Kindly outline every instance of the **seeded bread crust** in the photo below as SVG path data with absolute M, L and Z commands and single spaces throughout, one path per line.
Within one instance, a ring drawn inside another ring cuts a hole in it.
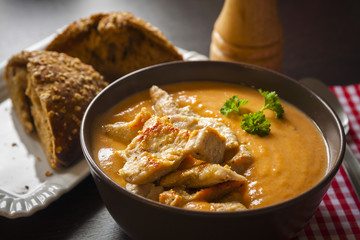
M 83 62 L 91 65 L 104 76 L 106 81 L 111 82 L 124 75 L 135 70 L 152 65 L 165 62 L 183 60 L 182 56 L 178 53 L 176 49 L 164 36 L 158 29 L 147 22 L 127 12 L 115 12 L 113 13 L 99 13 L 72 23 L 47 46 L 47 50 L 62 52 L 74 57 L 78 57 Z
M 48 160 L 52 168 L 65 167 L 69 165 L 80 157 L 81 151 L 79 137 L 79 132 L 82 118 L 87 106 L 90 102 L 107 84 L 103 79 L 103 77 L 90 66 L 81 62 L 79 59 L 71 57 L 66 54 L 48 51 L 38 51 L 28 52 L 24 51 L 19 54 L 14 56 L 10 59 L 6 68 L 4 77 L 9 90 L 9 94 L 16 112 L 26 132 L 30 133 L 35 130 L 39 138 Z
M 30 105 L 29 100 L 25 93 L 28 84 L 27 77 L 27 71 L 26 67 L 30 53 L 24 51 L 23 53 L 15 55 L 8 61 L 3 77 L 8 90 L 9 97 L 11 98 L 15 112 L 26 133 L 31 133 L 35 131 L 30 112 Z

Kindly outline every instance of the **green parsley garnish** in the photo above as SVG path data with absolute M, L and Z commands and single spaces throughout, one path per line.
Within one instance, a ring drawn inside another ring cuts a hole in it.
M 241 106 L 248 103 L 248 100 L 241 100 L 237 97 L 239 96 L 233 96 L 233 97 L 228 99 L 221 108 L 220 111 L 223 115 L 228 115 L 229 113 L 234 111 L 239 113 L 241 111 L 239 110 L 240 106 Z
M 282 118 L 284 111 L 283 107 L 280 102 L 277 93 L 274 91 L 271 92 L 267 91 L 263 91 L 259 89 L 260 94 L 264 97 L 265 101 L 264 106 L 258 111 L 254 113 L 244 114 L 242 119 L 241 126 L 242 129 L 251 134 L 256 134 L 262 137 L 268 135 L 270 131 L 271 121 L 267 120 L 263 111 L 268 109 L 274 111 L 276 115 L 276 118 Z M 234 111 L 241 115 L 239 110 L 240 106 L 248 103 L 248 100 L 240 100 L 237 95 L 232 97 L 233 98 L 228 99 L 222 107 L 221 106 L 220 112 L 224 115 L 228 115 L 229 113 Z
M 265 99 L 265 103 L 263 108 L 259 111 L 262 111 L 268 109 L 274 111 L 276 115 L 276 118 L 282 118 L 284 111 L 283 107 L 280 102 L 277 93 L 274 91 L 271 92 L 267 91 L 262 91 L 260 88 L 259 91 Z
M 270 128 L 271 124 L 269 120 L 268 121 L 262 111 L 259 111 L 254 113 L 244 114 L 242 119 L 241 126 L 242 129 L 251 134 L 256 134 L 260 136 L 261 137 L 268 135 L 270 131 Z

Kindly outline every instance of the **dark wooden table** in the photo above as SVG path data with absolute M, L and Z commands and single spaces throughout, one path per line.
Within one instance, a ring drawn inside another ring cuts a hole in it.
M 53 1 L 37 0 L 0 0 L 0 62 L 6 60 L 14 54 L 48 36 L 58 28 L 80 18 L 101 11 L 129 11 L 160 28 L 168 39 L 181 48 L 195 51 L 208 56 L 212 28 L 223 4 L 223 0 L 120 0 L 116 1 L 106 0 L 99 1 L 93 0 L 57 0 Z M 360 83 L 360 15 L 358 11 L 360 5 L 358 0 L 345 0 L 341 1 L 325 0 L 310 1 L 298 0 L 279 0 L 279 13 L 284 27 L 285 37 L 285 47 L 283 73 L 297 79 L 305 77 L 317 77 L 329 85 Z M 129 239 L 113 220 L 107 211 L 101 199 L 91 178 L 87 177 L 79 185 L 43 210 L 36 213 L 32 216 L 12 220 L 0 217 L 0 239 Z

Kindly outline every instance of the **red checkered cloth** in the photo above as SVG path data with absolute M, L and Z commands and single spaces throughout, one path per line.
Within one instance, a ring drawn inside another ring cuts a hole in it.
M 334 179 L 326 195 L 314 215 L 304 229 L 298 234 L 297 239 L 360 239 L 360 203 L 348 177 L 343 167 L 342 166 Z M 350 85 L 348 86 L 331 86 L 330 88 L 337 97 L 344 108 L 350 120 L 350 129 L 349 134 L 347 137 L 347 142 L 355 156 L 360 162 L 360 85 Z

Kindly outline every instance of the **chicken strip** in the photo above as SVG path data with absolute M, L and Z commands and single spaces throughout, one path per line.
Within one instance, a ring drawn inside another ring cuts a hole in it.
M 104 130 L 106 134 L 114 139 L 119 141 L 125 144 L 129 144 L 132 140 L 134 138 L 138 135 L 138 133 L 143 127 L 145 122 L 151 117 L 151 114 L 144 106 L 139 113 L 136 116 L 133 121 L 129 122 L 117 122 L 113 124 L 108 124 L 103 126 L 103 130 Z
M 119 175 L 123 177 L 127 182 L 137 184 L 143 184 L 150 183 L 169 173 L 177 168 L 181 162 L 189 153 L 184 149 L 190 134 L 188 130 L 180 130 L 171 125 L 172 124 L 161 122 L 159 117 L 154 116 L 147 121 L 151 121 L 151 125 L 144 123 L 147 127 L 142 130 L 139 135 L 135 137 L 125 150 L 120 151 L 120 155 L 127 160 L 123 168 L 119 170 Z
M 172 206 L 181 207 L 190 202 L 212 202 L 217 200 L 223 197 L 231 192 L 240 188 L 244 183 L 237 181 L 229 181 L 223 183 L 217 184 L 211 187 L 200 190 L 196 193 L 190 194 L 181 188 L 176 188 L 166 191 L 162 192 L 159 196 L 159 202 Z
M 217 200 L 232 192 L 233 191 L 238 189 L 244 185 L 244 182 L 238 181 L 229 181 L 221 183 L 220 183 L 210 187 L 206 188 L 203 189 L 193 194 L 192 195 L 191 200 L 194 201 L 201 201 L 212 202 Z
M 204 163 L 206 162 L 196 159 L 190 155 L 188 155 L 181 163 L 177 169 L 177 170 L 181 170 L 191 168 L 199 165 Z
M 164 191 L 164 188 L 161 186 L 156 186 L 156 185 L 152 183 L 144 184 L 140 185 L 136 184 L 127 183 L 125 187 L 127 190 L 133 193 L 147 198 L 155 201 L 159 201 L 159 194 Z
M 247 181 L 244 176 L 240 175 L 228 168 L 222 166 L 218 164 L 205 163 L 194 167 L 187 169 L 175 171 L 167 175 L 160 179 L 160 185 L 166 187 L 185 186 L 188 188 L 199 188 L 208 187 L 220 183 L 232 180 L 237 181 L 244 183 Z
M 231 169 L 239 174 L 242 174 L 252 162 L 253 158 L 250 152 L 246 147 L 245 145 L 240 145 L 238 150 L 237 152 L 231 159 L 224 162 L 227 165 L 231 167 Z
M 211 127 L 217 130 L 226 140 L 226 149 L 230 149 L 238 147 L 239 145 L 235 132 L 223 123 L 220 119 L 207 117 L 202 117 L 192 111 L 188 106 L 181 108 L 178 105 L 168 93 L 162 89 L 154 85 L 150 89 L 150 96 L 154 104 L 155 112 L 159 115 L 168 117 L 170 122 L 175 126 L 181 129 L 198 130 L 207 127 Z
M 219 212 L 224 211 L 240 211 L 248 209 L 241 203 L 239 202 L 214 203 L 202 202 L 196 201 L 192 201 L 194 202 L 189 202 L 183 206 L 183 208 L 192 210 L 207 211 Z
M 155 112 L 159 115 L 169 115 L 178 114 L 190 116 L 199 116 L 196 114 L 187 106 L 183 108 L 180 108 L 176 102 L 174 100 L 167 92 L 155 85 L 150 88 L 150 96 L 153 102 L 154 102 L 154 106 Z
M 237 148 L 239 144 L 236 133 L 223 123 L 220 119 L 208 117 L 202 117 L 179 115 L 169 115 L 167 120 L 176 127 L 180 129 L 199 130 L 208 127 L 210 127 L 217 130 L 221 136 L 222 136 L 226 139 L 225 146 L 227 150 Z
M 186 190 L 178 189 L 170 189 L 170 190 L 160 193 L 159 198 L 159 202 L 164 204 L 176 207 L 181 207 L 185 204 L 190 201 L 192 196 L 185 191 Z
M 189 140 L 186 145 L 186 148 L 193 157 L 197 159 L 212 163 L 219 163 L 223 161 L 224 154 L 225 150 L 225 145 L 226 139 L 220 135 L 218 131 L 214 129 L 209 127 L 204 128 L 199 130 L 195 130 L 191 132 Z

